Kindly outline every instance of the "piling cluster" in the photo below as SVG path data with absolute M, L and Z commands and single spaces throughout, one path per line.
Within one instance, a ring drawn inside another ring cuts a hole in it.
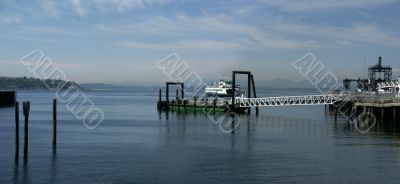
M 29 141 L 29 121 L 30 109 L 31 105 L 29 101 L 25 101 L 22 103 L 22 107 L 24 119 L 24 147 L 23 154 L 24 162 L 26 163 L 28 159 Z M 19 131 L 20 133 L 19 127 L 19 123 L 20 119 L 19 116 L 20 114 L 19 103 L 17 100 L 15 103 L 15 160 L 18 164 L 19 158 L 19 150 L 20 138 Z M 52 119 L 52 144 L 53 150 L 55 150 L 57 145 L 57 100 L 53 98 Z

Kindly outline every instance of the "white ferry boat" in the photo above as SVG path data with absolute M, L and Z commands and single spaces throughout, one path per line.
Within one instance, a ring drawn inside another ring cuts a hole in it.
M 221 80 L 218 82 L 214 82 L 206 86 L 205 91 L 205 93 L 209 96 L 215 96 L 224 97 L 231 96 L 233 92 L 232 87 L 232 81 L 228 79 L 224 79 L 226 80 Z M 235 89 L 238 93 L 240 89 L 238 86 L 237 85 Z

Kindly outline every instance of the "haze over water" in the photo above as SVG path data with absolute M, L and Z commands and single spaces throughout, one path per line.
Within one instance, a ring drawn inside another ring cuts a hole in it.
M 96 130 L 89 130 L 61 103 L 59 104 L 58 143 L 57 152 L 53 154 L 51 146 L 51 100 L 54 96 L 54 92 L 40 91 L 18 91 L 18 101 L 31 100 L 29 162 L 24 166 L 21 153 L 19 165 L 14 164 L 14 108 L 0 108 L 0 183 L 161 183 L 324 183 L 391 183 L 398 183 L 400 168 L 400 136 L 394 133 L 373 131 L 366 134 L 360 134 L 346 123 L 340 115 L 337 124 L 325 111 L 324 106 L 305 106 L 262 108 L 259 116 L 251 115 L 240 115 L 240 124 L 233 134 L 223 133 L 218 126 L 202 113 L 182 113 L 170 112 L 167 120 L 164 112 L 160 114 L 156 110 L 157 88 L 138 88 L 131 90 L 102 90 L 84 91 L 97 107 L 104 111 L 105 120 Z M 260 88 L 256 90 L 259 96 L 271 96 L 317 94 L 311 89 L 280 89 Z M 20 124 L 21 136 L 20 154 L 23 148 L 23 125 L 22 120 Z

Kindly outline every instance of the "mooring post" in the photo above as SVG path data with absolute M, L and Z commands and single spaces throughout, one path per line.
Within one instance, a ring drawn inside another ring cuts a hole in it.
M 24 131 L 24 160 L 27 161 L 28 155 L 28 127 L 29 116 L 30 106 L 30 102 L 28 101 L 24 102 L 23 103 L 23 114 L 25 119 L 24 120 L 24 126 L 25 124 Z
M 181 83 L 181 98 L 184 99 L 184 83 Z
M 163 101 L 162 100 L 162 89 L 159 89 L 159 102 Z
M 231 111 L 234 112 L 235 112 L 235 96 L 236 90 L 235 92 L 236 88 L 236 75 L 235 71 L 232 71 L 232 89 L 231 104 Z
M 188 101 L 184 100 L 183 99 L 184 107 L 185 112 L 187 112 L 187 102 Z
M 254 76 L 252 75 L 250 75 L 252 84 L 253 96 L 255 98 L 257 98 L 256 90 L 255 85 Z M 256 106 L 256 115 L 260 114 L 259 113 L 259 108 L 260 107 Z
M 394 106 L 393 109 L 393 120 L 394 130 L 396 127 L 396 106 Z
M 53 114 L 52 119 L 53 117 L 52 126 L 53 124 L 52 128 L 53 132 L 52 141 L 53 149 L 56 148 L 57 140 L 57 99 L 53 99 Z
M 19 158 L 19 102 L 15 102 L 15 161 L 18 162 Z
M 198 99 L 194 99 L 194 106 L 193 111 L 196 112 L 197 100 Z M 195 96 L 195 98 L 196 98 L 196 97 Z
M 384 109 L 382 106 L 381 111 L 381 124 L 383 127 L 384 113 Z
M 216 104 L 217 100 L 215 98 L 213 101 L 213 114 L 216 114 Z
M 335 107 L 335 113 L 334 111 L 335 115 L 335 123 L 337 123 L 337 119 L 338 111 L 338 107 Z
M 247 76 L 248 80 L 248 96 L 247 94 L 248 98 L 251 98 L 251 76 L 250 75 L 252 74 L 248 74 L 248 78 Z M 251 107 L 248 107 L 248 114 L 251 114 Z

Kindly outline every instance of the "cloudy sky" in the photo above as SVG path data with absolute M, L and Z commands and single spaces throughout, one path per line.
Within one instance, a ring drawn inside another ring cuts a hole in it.
M 382 56 L 384 64 L 393 66 L 395 75 L 399 75 L 400 62 L 400 0 L 256 0 L 252 1 L 220 0 L 96 0 L 89 1 L 75 0 L 55 1 L 49 0 L 0 0 L 0 76 L 18 76 L 29 75 L 27 68 L 20 63 L 20 59 L 35 49 L 39 49 L 66 73 L 68 79 L 80 82 L 107 82 L 136 81 L 152 83 L 163 82 L 166 78 L 156 66 L 157 61 L 175 52 L 197 73 L 202 77 L 219 79 L 236 69 L 253 71 L 259 80 L 283 79 L 302 80 L 301 76 L 292 66 L 292 62 L 308 53 L 313 53 L 328 69 L 340 77 L 360 77 L 363 73 L 363 61 L 365 56 L 367 66 L 376 63 L 378 56 Z

